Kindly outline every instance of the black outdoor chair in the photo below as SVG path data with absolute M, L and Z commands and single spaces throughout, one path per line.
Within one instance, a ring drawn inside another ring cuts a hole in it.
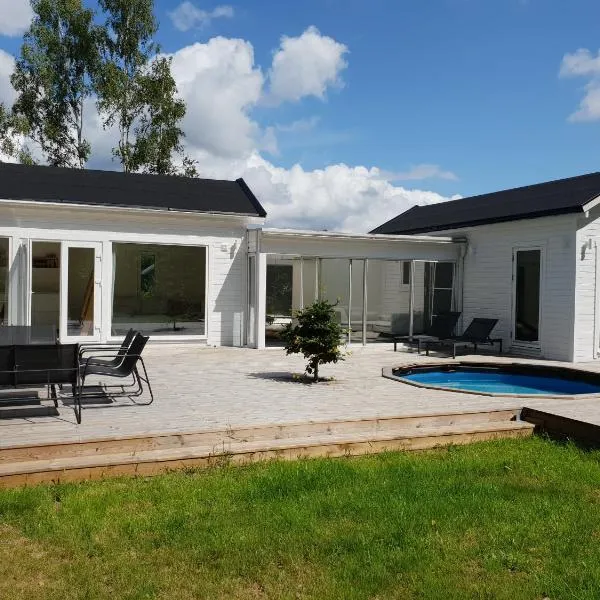
M 491 338 L 490 335 L 497 323 L 499 319 L 479 318 L 474 318 L 462 335 L 439 340 L 426 342 L 426 354 L 429 355 L 430 348 L 447 347 L 452 348 L 452 356 L 456 359 L 456 351 L 458 347 L 473 346 L 475 352 L 477 352 L 479 346 L 499 344 L 499 350 L 501 354 L 503 349 L 503 343 L 502 338 Z
M 133 377 L 137 389 L 130 390 L 123 385 L 121 394 L 110 393 L 110 395 L 123 395 L 129 397 L 137 404 L 148 405 L 152 403 L 154 398 L 146 367 L 142 357 L 142 352 L 149 338 L 137 332 L 126 352 L 115 365 L 111 359 L 104 364 L 100 364 L 97 360 L 107 357 L 102 353 L 96 354 L 81 362 L 79 367 L 80 377 L 80 383 L 77 396 L 77 402 L 80 420 L 82 398 L 89 397 L 85 392 L 85 380 L 92 375 L 116 378 L 124 378 Z M 150 398 L 147 402 L 137 402 L 133 399 L 142 395 L 144 390 L 142 381 L 147 385 Z M 140 375 L 138 368 L 138 362 L 141 366 L 144 376 Z
M 421 353 L 422 345 L 427 342 L 433 342 L 452 337 L 461 314 L 460 312 L 449 312 L 436 315 L 433 319 L 430 327 L 425 334 L 419 334 L 411 336 L 397 336 L 393 338 L 394 344 L 394 351 L 397 351 L 397 343 L 406 343 L 410 345 L 417 345 L 417 349 L 419 354 Z
M 137 332 L 131 327 L 120 345 L 98 344 L 80 345 L 80 362 L 86 362 L 90 361 L 96 364 L 112 366 L 117 366 L 122 360 L 130 346 Z M 85 357 L 85 355 L 89 353 L 108 352 L 116 350 L 116 354 L 111 358 Z

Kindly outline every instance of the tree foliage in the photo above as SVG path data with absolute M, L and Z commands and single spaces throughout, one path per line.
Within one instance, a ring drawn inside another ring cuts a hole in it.
M 106 22 L 102 30 L 102 58 L 97 85 L 98 95 L 98 107 L 103 117 L 104 127 L 116 126 L 119 132 L 119 142 L 112 152 L 120 161 L 125 172 L 136 171 L 165 174 L 174 174 L 178 172 L 172 161 L 173 153 L 182 154 L 184 131 L 179 127 L 186 111 L 185 103 L 177 95 L 177 88 L 171 73 L 171 60 L 159 55 L 160 47 L 153 40 L 159 26 L 153 12 L 153 0 L 99 0 L 99 4 L 106 14 Z
M 16 128 L 21 130 L 38 145 L 47 163 L 54 166 L 71 167 L 84 167 L 90 153 L 90 144 L 84 135 L 84 111 L 93 91 L 93 81 L 98 64 L 97 51 L 97 29 L 93 21 L 93 12 L 83 7 L 81 0 L 31 0 L 34 16 L 30 28 L 26 33 L 11 81 L 17 93 L 17 98 L 11 111 L 15 119 L 20 119 L 16 124 Z
M 160 54 L 160 48 L 154 40 L 158 28 L 153 0 L 97 0 L 104 20 L 82 4 L 82 0 L 31 0 L 35 18 L 25 36 L 11 81 L 18 97 L 12 108 L 0 107 L 0 152 L 31 163 L 31 152 L 19 142 L 27 138 L 39 148 L 45 163 L 55 166 L 84 168 L 92 149 L 85 131 L 87 111 L 98 111 L 103 127 L 118 131 L 118 140 L 112 152 L 125 171 L 196 176 L 196 163 L 183 154 L 184 133 L 180 125 L 187 109 L 184 102 L 178 95 L 176 84 L 171 72 L 171 59 Z
M 28 147 L 24 143 L 24 138 L 28 130 L 28 126 L 26 120 L 22 117 L 15 114 L 2 103 L 0 103 L 0 152 L 4 155 L 15 159 L 22 164 L 36 164 Z
M 317 301 L 310 306 L 296 313 L 297 324 L 289 323 L 281 334 L 284 341 L 287 354 L 300 353 L 308 360 L 306 373 L 313 376 L 315 382 L 319 381 L 319 365 L 329 363 L 336 363 L 340 360 L 344 360 L 341 345 L 341 340 L 344 330 L 335 318 L 334 304 L 325 300 Z

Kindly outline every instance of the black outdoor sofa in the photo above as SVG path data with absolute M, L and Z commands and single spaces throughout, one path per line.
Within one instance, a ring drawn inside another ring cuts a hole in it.
M 498 322 L 498 319 L 480 318 L 474 318 L 462 335 L 450 337 L 446 339 L 432 340 L 425 342 L 426 355 L 429 355 L 430 349 L 447 348 L 451 349 L 453 358 L 456 358 L 456 354 L 457 348 L 472 346 L 475 353 L 480 346 L 499 344 L 499 353 L 502 353 L 503 347 L 503 342 L 502 338 L 490 338 L 491 334 Z
M 81 423 L 82 399 L 98 396 L 97 388 L 86 387 L 86 378 L 97 375 L 116 379 L 131 378 L 131 384 L 101 386 L 101 394 L 111 396 L 129 396 L 136 404 L 151 404 L 154 398 L 146 367 L 141 354 L 149 338 L 130 330 L 121 346 L 81 346 L 77 344 L 20 344 L 0 345 L 0 387 L 17 388 L 47 387 L 48 395 L 58 408 L 57 387 L 72 386 L 73 404 L 77 423 Z M 142 395 L 144 382 L 148 389 L 150 400 L 142 403 L 134 399 Z M 139 372 L 138 365 L 142 368 L 143 376 Z
M 433 317 L 430 328 L 423 334 L 418 334 L 410 336 L 396 336 L 393 338 L 394 346 L 394 351 L 397 351 L 397 347 L 398 343 L 403 343 L 412 346 L 416 345 L 420 355 L 423 344 L 449 338 L 453 336 L 459 317 L 460 319 L 461 312 L 449 312 L 439 314 Z

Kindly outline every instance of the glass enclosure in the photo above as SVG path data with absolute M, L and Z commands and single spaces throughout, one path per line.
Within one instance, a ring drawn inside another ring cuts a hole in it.
M 8 324 L 8 292 L 9 270 L 9 242 L 8 238 L 0 238 L 0 325 Z
M 427 332 L 434 315 L 454 310 L 455 263 L 449 262 L 405 261 L 381 259 L 315 258 L 269 256 L 267 263 L 267 311 L 266 336 L 267 342 L 277 339 L 282 328 L 291 321 L 295 310 L 309 305 L 316 299 L 323 299 L 335 304 L 336 318 L 346 331 L 347 339 L 353 343 L 388 342 L 394 337 Z
M 327 259 L 325 258 L 320 260 L 320 274 L 321 278 L 319 288 L 319 299 L 327 301 L 335 305 L 334 309 L 337 321 L 346 331 L 350 326 L 350 320 L 352 316 L 350 312 L 350 276 L 349 259 Z
M 113 254 L 112 335 L 122 336 L 132 327 L 147 335 L 157 336 L 166 335 L 205 335 L 206 248 L 197 246 L 180 246 L 151 244 L 113 243 Z
M 256 291 L 256 257 L 252 255 L 248 257 L 248 307 L 247 342 L 248 345 L 252 346 L 256 344 L 256 304 L 257 300 Z

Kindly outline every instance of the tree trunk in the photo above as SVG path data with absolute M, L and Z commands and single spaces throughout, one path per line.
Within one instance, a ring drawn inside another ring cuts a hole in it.
M 319 366 L 318 362 L 317 362 L 314 367 L 313 374 L 315 384 L 316 383 L 319 381 Z

